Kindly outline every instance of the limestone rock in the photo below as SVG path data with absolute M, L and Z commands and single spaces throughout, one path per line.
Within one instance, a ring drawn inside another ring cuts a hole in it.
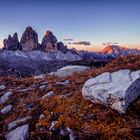
M 6 86 L 4 85 L 0 85 L 0 90 L 2 90 L 6 89 Z
M 57 45 L 57 49 L 62 52 L 65 53 L 69 50 L 66 48 L 68 47 L 64 46 L 63 42 L 58 42 Z
M 13 93 L 10 91 L 9 91 L 5 93 L 4 94 L 0 99 L 0 104 L 4 104 L 9 98 Z
M 33 77 L 35 78 L 33 79 L 42 79 L 46 77 L 45 75 L 38 75 Z
M 10 34 L 8 37 L 8 39 L 4 39 L 3 44 L 4 44 L 4 48 L 3 49 L 14 51 L 17 50 L 21 50 L 22 48 L 22 47 L 19 42 L 18 38 L 18 34 L 16 33 L 15 32 L 12 38 Z
M 29 125 L 28 124 L 18 127 L 15 129 L 9 132 L 6 136 L 7 140 L 27 140 L 29 136 L 29 131 L 28 133 L 29 129 Z
M 67 85 L 71 83 L 69 82 L 71 81 L 67 80 L 63 82 L 57 82 L 55 83 L 60 86 L 63 85 Z
M 23 123 L 33 118 L 30 116 L 20 119 L 14 121 L 8 124 L 8 130 L 10 130 L 14 128 L 19 124 Z
M 116 110 L 121 113 L 126 113 L 128 107 L 140 94 L 140 70 L 134 72 L 130 72 L 132 71 L 125 69 L 127 70 L 120 70 L 112 73 L 106 72 L 94 78 L 92 78 L 85 82 L 85 83 L 82 90 L 82 94 L 84 97 L 85 98 L 90 100 L 94 103 L 96 103 L 103 104 L 103 105 L 111 107 L 111 108 Z
M 31 28 L 33 27 L 27 27 L 21 38 L 20 42 L 22 46 L 22 49 L 25 51 L 30 51 L 37 48 L 39 44 L 38 41 L 38 34 Z
M 43 39 L 42 42 L 41 47 L 42 45 L 42 50 L 46 51 L 47 52 L 56 52 L 57 50 L 57 39 L 56 38 L 51 31 L 47 31 L 46 34 Z
M 45 119 L 46 118 L 44 114 L 41 114 L 39 118 L 40 119 Z
M 53 74 L 59 77 L 66 77 L 72 75 L 76 73 L 82 72 L 90 69 L 90 68 L 85 66 L 71 65 L 72 66 L 68 66 L 62 67 L 62 68 L 57 70 L 54 74 L 54 71 Z
M 42 97 L 42 99 L 46 99 L 45 98 L 54 96 L 56 94 L 52 91 L 49 92 Z
M 49 129 L 49 131 L 53 131 L 57 129 L 54 127 L 58 122 L 59 121 L 53 121 L 52 120 L 51 125 Z
M 4 114 L 6 114 L 11 111 L 12 107 L 12 105 L 7 105 L 7 106 L 2 109 L 1 108 L 1 113 Z

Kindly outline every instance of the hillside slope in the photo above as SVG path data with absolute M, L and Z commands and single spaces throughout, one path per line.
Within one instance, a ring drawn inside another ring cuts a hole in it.
M 24 124 L 29 124 L 29 139 L 33 140 L 54 139 L 69 139 L 69 137 L 77 137 L 77 139 L 93 139 L 98 140 L 102 139 L 113 140 L 129 139 L 138 140 L 140 136 L 140 98 L 136 101 L 129 107 L 128 111 L 125 115 L 121 115 L 117 112 L 101 105 L 94 104 L 89 101 L 85 100 L 82 96 L 81 90 L 85 81 L 102 73 L 107 71 L 111 72 L 122 69 L 129 69 L 133 71 L 140 69 L 140 56 L 127 56 L 129 57 L 119 58 L 106 65 L 106 66 L 91 70 L 65 78 L 60 78 L 48 76 L 41 79 L 27 78 L 22 78 L 18 79 L 14 77 L 8 77 L 0 78 L 1 85 L 5 85 L 7 87 L 0 91 L 0 96 L 7 91 L 11 91 L 13 94 L 9 99 L 9 100 L 2 105 L 0 105 L 0 109 L 10 104 L 13 106 L 11 111 L 5 115 L 0 114 L 0 120 L 1 118 L 0 127 L 0 136 L 3 140 L 8 131 L 8 124 L 14 120 L 20 119 L 28 116 L 32 116 L 28 121 L 19 123 L 15 128 Z M 51 91 L 47 98 L 43 97 L 45 95 Z M 51 125 L 53 121 L 54 126 Z

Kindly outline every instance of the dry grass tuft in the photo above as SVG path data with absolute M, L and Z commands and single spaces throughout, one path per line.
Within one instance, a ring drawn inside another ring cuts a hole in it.
M 111 72 L 122 69 L 139 70 L 140 68 L 140 56 L 129 56 L 127 57 L 119 58 L 115 60 L 103 67 L 91 70 L 65 78 L 49 77 L 39 80 L 31 78 L 24 78 L 16 79 L 12 77 L 6 77 L 0 78 L 0 82 L 6 84 L 7 90 L 11 89 L 14 94 L 10 99 L 7 104 L 13 104 L 13 111 L 4 117 L 0 116 L 1 121 L 0 130 L 1 135 L 7 131 L 7 124 L 12 121 L 20 117 L 31 116 L 33 118 L 30 124 L 30 139 L 35 139 L 39 140 L 44 138 L 53 139 L 54 137 L 48 130 L 50 126 L 52 121 L 56 120 L 59 122 L 55 125 L 56 131 L 63 126 L 68 127 L 76 132 L 80 139 L 93 139 L 97 140 L 101 139 L 110 140 L 138 140 L 140 136 L 140 98 L 134 103 L 129 107 L 128 111 L 125 115 L 121 115 L 117 112 L 101 105 L 94 104 L 89 101 L 85 100 L 82 96 L 81 90 L 85 81 L 102 73 L 107 71 Z M 16 88 L 20 86 L 27 88 L 33 87 L 33 85 L 37 85 L 34 88 L 24 93 L 17 92 Z M 42 100 L 41 97 L 50 91 L 54 91 L 56 95 L 46 99 Z M 41 89 L 39 88 L 40 84 L 45 81 L 48 81 L 49 88 Z M 56 83 L 58 81 L 64 81 L 69 80 L 71 84 L 58 86 Z M 31 105 L 34 107 L 30 110 L 29 110 L 24 106 Z M 46 117 L 43 119 L 39 119 L 40 114 L 44 114 Z M 62 137 L 58 136 L 54 138 L 62 139 Z

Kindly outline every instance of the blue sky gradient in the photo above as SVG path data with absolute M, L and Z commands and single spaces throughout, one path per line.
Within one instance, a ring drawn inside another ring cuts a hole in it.
M 32 26 L 37 32 L 39 36 L 39 40 L 40 42 L 44 35 L 47 30 L 51 30 L 61 42 L 65 38 L 72 38 L 75 40 L 89 41 L 93 44 L 101 44 L 104 42 L 116 42 L 122 44 L 140 44 L 140 1 L 138 0 L 80 0 L 48 0 L 34 0 L 26 1 L 28 0 L 21 1 L 16 0 L 10 1 L 0 1 L 0 46 L 4 38 L 6 38 L 9 34 L 13 34 L 14 32 L 18 32 L 20 38 L 27 25 L 28 26 Z

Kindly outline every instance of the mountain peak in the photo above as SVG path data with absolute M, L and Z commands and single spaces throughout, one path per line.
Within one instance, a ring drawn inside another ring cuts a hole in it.
M 45 32 L 47 33 L 44 35 L 49 36 L 51 35 L 52 36 L 53 35 L 52 31 L 49 30 Z
M 28 26 L 25 30 L 21 38 L 20 42 L 23 47 L 24 48 L 22 49 L 27 51 L 28 50 L 32 50 L 38 47 L 38 34 L 31 28 L 33 27 Z
M 124 56 L 132 54 L 136 54 L 140 53 L 140 51 L 137 49 L 130 48 L 132 49 L 124 47 L 117 45 L 108 45 L 100 52 L 104 54 L 109 54 L 115 56 L 115 57 L 120 56 Z
M 118 45 L 107 45 L 102 51 L 102 53 L 112 54 L 113 53 L 117 53 L 120 49 L 124 49 L 120 46 Z

